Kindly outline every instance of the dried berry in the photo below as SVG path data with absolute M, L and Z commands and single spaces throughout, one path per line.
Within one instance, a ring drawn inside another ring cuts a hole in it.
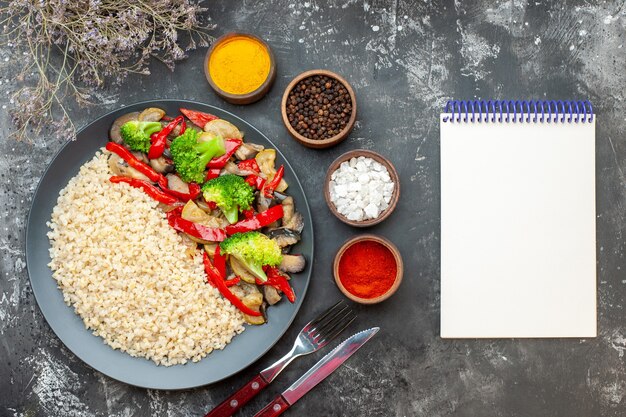
M 304 79 L 297 83 L 288 95 L 286 110 L 290 125 L 301 135 L 310 139 L 321 140 L 330 138 L 340 133 L 348 124 L 352 111 L 352 101 L 350 95 L 345 86 L 336 79 L 323 75 L 316 75 Z

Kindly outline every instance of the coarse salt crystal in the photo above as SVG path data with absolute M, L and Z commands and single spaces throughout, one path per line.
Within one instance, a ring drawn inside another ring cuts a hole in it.
M 385 166 L 370 158 L 361 156 L 344 162 L 331 174 L 330 191 L 330 198 L 339 213 L 352 221 L 360 221 L 377 218 L 380 214 L 388 208 L 395 186 Z

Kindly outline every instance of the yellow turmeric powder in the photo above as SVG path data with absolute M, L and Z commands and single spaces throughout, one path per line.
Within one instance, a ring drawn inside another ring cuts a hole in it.
M 214 83 L 225 92 L 233 94 L 247 94 L 259 88 L 267 78 L 270 72 L 270 57 L 269 52 L 265 46 L 254 38 L 242 36 L 236 36 L 227 40 L 216 47 L 210 57 L 208 65 L 209 73 Z

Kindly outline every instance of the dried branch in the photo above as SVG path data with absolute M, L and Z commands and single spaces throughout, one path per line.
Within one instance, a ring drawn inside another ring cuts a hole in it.
M 0 8 L 0 23 L 3 29 L 0 39 L 0 45 L 11 50 L 21 69 L 16 79 L 21 87 L 13 93 L 11 115 L 16 129 L 13 135 L 20 140 L 40 133 L 43 128 L 49 128 L 58 135 L 75 136 L 75 129 L 68 112 L 69 99 L 81 105 L 98 104 L 99 100 L 93 93 L 109 83 L 120 83 L 131 73 L 149 75 L 149 62 L 153 56 L 173 70 L 176 61 L 186 58 L 186 52 L 199 46 L 207 47 L 212 38 L 206 31 L 213 27 L 199 20 L 206 10 L 197 3 L 186 0 L 77 0 L 14 0 Z M 186 45 L 181 48 L 181 38 L 185 38 Z

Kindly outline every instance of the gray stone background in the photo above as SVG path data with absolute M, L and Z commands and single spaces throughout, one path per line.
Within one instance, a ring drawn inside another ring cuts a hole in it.
M 626 342 L 624 233 L 626 226 L 626 115 L 624 108 L 626 80 L 626 8 L 623 1 L 430 1 L 424 0 L 244 1 L 207 1 L 217 35 L 234 30 L 249 31 L 269 40 L 278 61 L 278 78 L 270 94 L 257 104 L 241 108 L 224 103 L 210 91 L 202 71 L 204 51 L 196 51 L 172 73 L 156 63 L 151 76 L 131 78 L 122 86 L 104 91 L 105 105 L 76 111 L 72 116 L 79 127 L 108 111 L 143 99 L 180 98 L 199 100 L 233 111 L 269 135 L 292 163 L 303 184 L 313 210 L 318 249 L 311 286 L 300 314 L 285 336 L 263 359 L 238 375 L 212 386 L 184 392 L 161 392 L 135 388 L 113 380 L 87 367 L 62 345 L 48 327 L 35 304 L 25 270 L 24 237 L 27 212 L 37 181 L 63 141 L 36 139 L 31 145 L 7 139 L 10 128 L 6 107 L 14 73 L 5 69 L 1 75 L 0 208 L 0 416 L 199 416 L 288 349 L 300 327 L 339 294 L 330 277 L 331 259 L 341 241 L 358 233 L 330 215 L 320 191 L 324 172 L 331 161 L 342 152 L 361 147 L 376 150 L 390 157 L 402 177 L 403 196 L 394 215 L 370 231 L 387 236 L 400 246 L 406 265 L 405 280 L 398 294 L 382 305 L 357 308 L 360 317 L 351 330 L 380 324 L 382 332 L 354 357 L 295 406 L 289 415 L 330 416 L 626 416 Z M 591 99 L 597 112 L 597 172 L 598 338 L 583 340 L 469 340 L 443 341 L 439 337 L 439 150 L 438 113 L 448 98 L 471 99 L 476 98 Z M 282 91 L 293 76 L 311 68 L 327 68 L 343 74 L 355 87 L 359 109 L 358 123 L 350 138 L 335 148 L 319 151 L 304 149 L 289 138 L 280 120 L 279 105 Z M 250 416 L 315 362 L 316 356 L 295 363 L 265 392 L 240 414 Z M 10 55 L 0 50 L 0 62 Z

